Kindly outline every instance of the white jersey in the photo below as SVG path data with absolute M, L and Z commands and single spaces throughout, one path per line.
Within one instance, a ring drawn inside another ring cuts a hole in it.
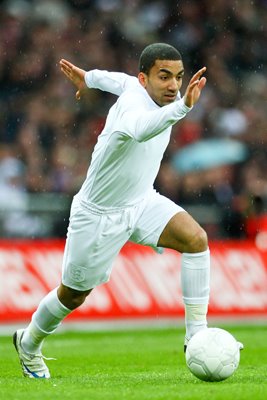
M 149 191 L 153 191 L 153 184 L 158 173 L 163 155 L 170 139 L 172 125 L 185 116 L 190 109 L 184 103 L 183 99 L 177 98 L 177 101 L 162 107 L 158 106 L 152 99 L 136 78 L 123 73 L 95 70 L 86 72 L 85 81 L 89 88 L 97 88 L 118 95 L 118 100 L 111 108 L 108 114 L 105 126 L 99 137 L 92 155 L 92 159 L 84 182 L 79 193 L 79 197 L 85 204 L 102 208 L 123 208 L 137 203 L 143 199 Z

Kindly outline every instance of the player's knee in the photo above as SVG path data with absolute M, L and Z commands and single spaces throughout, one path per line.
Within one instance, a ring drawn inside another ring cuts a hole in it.
M 88 296 L 92 289 L 91 290 L 83 291 L 78 291 L 74 289 L 61 285 L 59 289 L 58 294 L 59 299 L 62 303 L 64 305 L 71 310 L 73 310 L 77 308 L 83 304 L 87 296 Z
M 73 290 L 71 294 L 71 297 L 72 309 L 76 309 L 77 308 L 83 304 L 86 298 L 91 291 L 92 290 L 88 291 L 81 292 L 74 290 Z
M 76 294 L 72 296 L 70 302 L 71 307 L 69 308 L 74 309 L 75 309 L 82 305 L 85 300 L 86 296 L 82 294 L 78 295 Z
M 192 253 L 196 253 L 206 251 L 208 247 L 208 238 L 206 233 L 204 229 L 200 227 L 199 228 L 193 235 L 189 243 L 188 244 L 188 249 L 186 252 Z

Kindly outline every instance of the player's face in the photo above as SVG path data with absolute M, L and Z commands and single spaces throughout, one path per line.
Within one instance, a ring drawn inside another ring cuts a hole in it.
M 142 85 L 147 91 L 150 96 L 159 106 L 163 106 L 172 103 L 176 99 L 178 91 L 180 90 L 184 73 L 184 69 L 183 64 L 181 60 L 157 60 L 153 66 L 150 70 L 148 75 L 143 73 L 139 73 L 139 80 Z

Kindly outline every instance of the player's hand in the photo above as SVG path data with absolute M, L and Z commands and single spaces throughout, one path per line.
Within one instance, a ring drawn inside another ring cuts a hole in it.
M 85 72 L 84 70 L 77 67 L 75 65 L 64 59 L 61 59 L 59 63 L 60 65 L 61 70 L 66 76 L 77 88 L 76 96 L 77 100 L 81 100 L 80 99 L 83 94 L 87 89 L 84 78 L 85 76 Z
M 194 74 L 189 83 L 186 90 L 184 97 L 184 101 L 186 105 L 186 106 L 191 107 L 197 102 L 200 96 L 201 92 L 204 87 L 206 83 L 206 78 L 201 76 L 205 73 L 206 69 L 206 67 L 201 68 L 196 74 Z

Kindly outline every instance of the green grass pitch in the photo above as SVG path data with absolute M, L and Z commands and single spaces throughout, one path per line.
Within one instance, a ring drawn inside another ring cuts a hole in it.
M 223 326 L 219 325 L 232 333 L 236 338 L 244 343 L 245 348 L 241 354 L 240 366 L 233 376 L 227 380 L 217 383 L 203 382 L 192 376 L 185 364 L 183 349 L 183 338 L 184 330 L 180 328 L 118 331 L 114 332 L 74 332 L 54 334 L 46 340 L 43 351 L 46 356 L 56 357 L 58 361 L 48 361 L 52 377 L 50 380 L 33 380 L 22 377 L 16 352 L 13 348 L 11 337 L 0 337 L 0 399 L 7 400 L 63 400 L 67 399 L 76 400 L 88 399 L 93 400 L 142 400 L 146 399 L 157 400 L 172 400 L 176 399 L 191 400 L 207 399 L 218 400 L 267 399 L 267 326 Z

